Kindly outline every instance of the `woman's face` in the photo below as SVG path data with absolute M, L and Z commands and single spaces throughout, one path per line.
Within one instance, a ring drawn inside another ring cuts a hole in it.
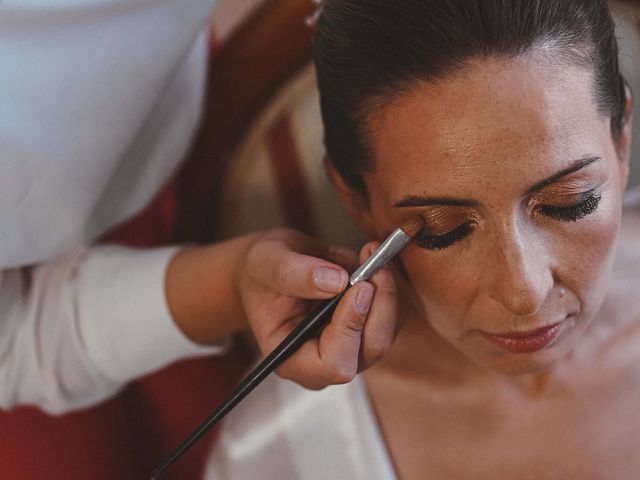
M 426 319 L 441 336 L 478 363 L 507 374 L 532 373 L 546 369 L 580 342 L 581 336 L 599 309 L 607 288 L 621 215 L 621 198 L 626 180 L 626 165 L 610 133 L 610 120 L 596 109 L 591 72 L 580 67 L 554 65 L 539 54 L 516 59 L 485 59 L 436 84 L 425 84 L 401 96 L 369 121 L 375 168 L 364 176 L 370 202 L 359 218 L 380 238 L 415 214 L 421 215 L 427 223 L 423 235 L 402 253 L 403 264 L 421 300 Z

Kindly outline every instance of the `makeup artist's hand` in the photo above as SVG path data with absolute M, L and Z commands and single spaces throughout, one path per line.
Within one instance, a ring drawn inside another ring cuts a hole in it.
M 344 248 L 331 247 L 293 230 L 276 230 L 260 238 L 251 246 L 239 271 L 238 291 L 251 328 L 263 354 L 268 354 L 279 344 L 312 307 L 312 300 L 332 298 L 345 289 L 348 283 L 348 270 L 353 271 L 359 263 L 357 253 Z M 329 385 L 350 382 L 357 372 L 366 368 L 379 359 L 392 344 L 396 329 L 396 289 L 393 275 L 389 269 L 383 269 L 369 282 L 361 282 L 349 290 L 339 304 L 331 321 L 318 338 L 310 340 L 277 370 L 278 374 L 309 388 L 318 389 Z M 368 256 L 378 244 L 371 243 L 365 246 L 360 255 L 360 263 Z
M 251 329 L 263 354 L 268 354 L 279 344 L 312 307 L 313 300 L 332 298 L 346 288 L 348 281 L 347 271 L 352 271 L 367 257 L 376 245 L 369 244 L 363 248 L 359 263 L 357 254 L 349 249 L 328 246 L 317 240 L 292 230 L 281 229 L 249 235 L 212 245 L 187 248 L 177 253 L 168 267 L 166 285 L 168 306 L 176 323 L 186 336 L 199 344 L 214 344 L 237 332 Z M 386 352 L 394 339 L 396 327 L 396 288 L 391 270 L 383 269 L 369 282 L 359 283 L 348 291 L 338 305 L 331 321 L 318 338 L 310 340 L 277 370 L 280 375 L 313 389 L 350 381 L 356 373 L 370 366 Z

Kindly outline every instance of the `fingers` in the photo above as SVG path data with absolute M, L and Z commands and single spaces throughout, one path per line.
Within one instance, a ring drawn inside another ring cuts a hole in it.
M 394 278 L 389 268 L 384 268 L 373 277 L 370 282 L 362 282 L 349 289 L 337 307 L 332 319 L 318 339 L 306 343 L 278 372 L 282 376 L 293 380 L 308 388 L 318 389 L 333 384 L 340 384 L 350 382 L 358 371 L 364 370 L 379 360 L 389 349 L 395 339 L 397 312 L 397 294 Z M 368 257 L 379 244 L 371 242 L 361 250 L 361 261 Z
M 307 342 L 288 360 L 278 370 L 278 375 L 293 380 L 308 388 L 315 389 L 320 389 L 332 384 L 342 384 L 351 381 L 358 372 L 358 361 L 362 337 L 367 316 L 370 309 L 374 293 L 374 286 L 367 282 L 361 282 L 347 291 L 345 295 L 338 305 L 331 321 L 324 330 L 318 339 L 313 339 Z
M 396 337 L 397 309 L 397 288 L 391 269 L 387 266 L 379 271 L 370 281 L 375 288 L 375 295 L 364 328 L 360 353 L 359 370 L 361 371 L 369 367 L 382 358 L 391 346 Z M 364 246 L 360 254 L 362 262 L 380 245 L 374 241 Z
M 278 375 L 292 380 L 308 388 L 317 389 L 333 384 L 341 384 L 351 381 L 356 374 L 376 362 L 390 347 L 395 337 L 397 296 L 394 278 L 389 268 L 384 268 L 368 282 L 360 282 L 348 290 L 338 305 L 331 321 L 317 339 L 309 340 L 278 369 Z M 300 316 L 299 309 L 293 316 L 291 300 L 305 298 L 330 298 L 346 287 L 348 280 L 346 270 L 336 264 L 309 255 L 318 255 L 319 249 L 324 248 L 324 258 L 353 257 L 352 252 L 299 242 L 292 244 L 288 240 L 276 239 L 262 243 L 255 259 L 250 262 L 257 278 L 261 278 L 265 289 L 276 289 L 282 296 L 272 301 L 270 313 L 274 318 L 263 323 L 269 326 L 262 335 L 256 335 L 262 350 L 266 353 L 273 350 L 298 323 L 290 320 Z M 362 261 L 374 250 L 377 244 L 369 243 L 361 252 Z M 295 300 L 298 306 L 305 305 L 301 300 Z M 277 302 L 288 301 L 286 305 Z M 296 250 L 291 246 L 302 247 Z M 339 262 L 344 264 L 344 258 Z
M 329 375 L 328 379 L 333 383 L 345 383 L 351 381 L 358 371 L 358 363 L 363 333 L 372 304 L 375 291 L 374 286 L 367 282 L 360 282 L 349 290 L 338 305 L 331 321 L 324 330 L 319 338 L 318 351 L 319 355 L 326 367 Z
M 293 297 L 308 299 L 322 299 L 331 298 L 345 289 L 348 283 L 348 273 L 344 267 L 330 261 L 340 262 L 348 267 L 357 262 L 356 253 L 342 247 L 327 247 L 320 243 L 303 235 L 286 232 L 289 236 L 285 238 L 277 238 L 261 240 L 249 253 L 250 257 L 247 262 L 251 277 L 266 287 L 280 294 Z M 320 254 L 323 258 L 317 258 Z

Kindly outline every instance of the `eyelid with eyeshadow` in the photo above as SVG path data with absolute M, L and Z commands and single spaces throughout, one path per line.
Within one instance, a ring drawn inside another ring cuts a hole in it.
M 415 243 L 422 248 L 430 250 L 443 250 L 451 246 L 457 242 L 470 235 L 474 229 L 474 224 L 470 222 L 466 222 L 448 233 L 441 235 L 430 235 L 424 228 L 414 239 Z
M 574 178 L 555 184 L 549 186 L 543 190 L 530 194 L 525 200 L 526 210 L 530 215 L 534 215 L 541 210 L 548 209 L 554 209 L 559 210 L 563 208 L 572 208 L 577 206 L 586 198 L 595 192 L 600 190 L 605 182 L 596 182 L 591 179 Z
M 602 192 L 595 188 L 581 194 L 579 199 L 568 205 L 540 205 L 535 207 L 535 210 L 548 217 L 557 220 L 567 222 L 575 222 L 595 212 L 598 208 L 602 198 Z
M 593 188 L 587 191 L 580 192 L 575 200 L 569 204 L 559 205 L 538 205 L 528 208 L 530 214 L 539 214 L 544 215 L 552 219 L 564 222 L 575 222 L 595 212 L 599 207 L 602 195 L 598 188 Z M 445 233 L 437 235 L 433 234 L 429 231 L 428 222 L 425 220 L 425 225 L 421 232 L 414 239 L 415 243 L 419 246 L 428 250 L 436 251 L 445 249 L 451 246 L 470 235 L 474 230 L 478 222 L 472 220 L 467 217 L 467 221 L 463 222 L 457 227 L 453 227 Z
M 463 208 L 457 207 L 443 206 L 441 207 L 431 207 L 425 210 L 422 214 L 425 221 L 425 225 L 421 232 L 414 239 L 417 245 L 428 250 L 443 250 L 451 246 L 457 242 L 470 235 L 480 222 L 479 213 L 472 208 Z
M 576 179 L 571 181 L 554 184 L 541 191 L 530 194 L 527 198 L 527 202 L 534 202 L 541 204 L 558 204 L 562 202 L 562 199 L 567 199 L 565 203 L 569 204 L 576 199 L 588 192 L 600 187 L 602 183 L 598 182 L 580 180 Z
M 453 207 L 443 206 L 441 207 L 430 207 L 421 212 L 421 216 L 424 218 L 425 224 L 424 231 L 434 236 L 447 234 L 456 229 L 465 223 L 476 223 L 480 221 L 478 214 L 475 209 L 469 208 Z

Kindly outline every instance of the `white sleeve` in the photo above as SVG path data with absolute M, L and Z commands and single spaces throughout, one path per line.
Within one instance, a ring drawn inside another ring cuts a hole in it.
M 136 250 L 112 246 L 90 248 L 35 267 L 1 271 L 0 278 L 0 409 L 8 409 L 17 405 L 34 405 L 55 414 L 95 404 L 113 394 L 127 382 L 179 359 L 220 352 L 225 347 L 203 347 L 192 342 L 183 335 L 171 317 L 166 300 L 165 285 L 166 267 L 177 249 Z

